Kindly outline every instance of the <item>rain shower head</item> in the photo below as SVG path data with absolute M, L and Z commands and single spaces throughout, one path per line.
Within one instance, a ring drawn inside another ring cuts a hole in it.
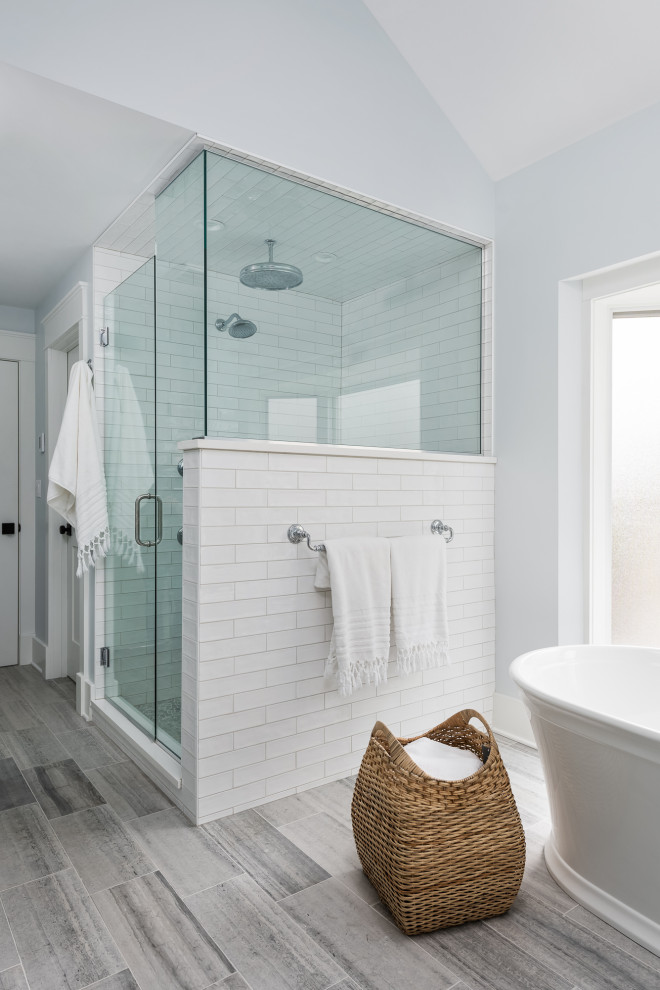
M 249 337 L 256 333 L 257 327 L 255 323 L 249 320 L 245 320 L 237 313 L 233 313 L 225 320 L 218 318 L 215 324 L 216 328 L 220 331 L 227 331 L 231 337 L 242 339 Z
M 303 273 L 296 266 L 273 262 L 273 247 L 276 242 L 269 238 L 266 242 L 269 249 L 269 261 L 246 265 L 240 272 L 240 279 L 241 283 L 251 288 L 258 288 L 270 290 L 280 290 L 293 288 L 301 284 L 303 280 Z

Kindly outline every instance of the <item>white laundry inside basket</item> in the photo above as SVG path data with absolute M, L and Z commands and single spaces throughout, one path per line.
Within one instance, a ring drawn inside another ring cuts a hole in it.
M 413 761 L 428 775 L 439 780 L 451 781 L 460 780 L 470 776 L 482 765 L 482 761 L 470 750 L 460 749 L 434 740 L 427 737 L 421 737 L 405 745 L 404 748 Z

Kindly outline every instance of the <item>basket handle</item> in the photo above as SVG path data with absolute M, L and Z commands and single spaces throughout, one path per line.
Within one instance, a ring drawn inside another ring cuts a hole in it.
M 483 716 L 478 711 L 471 709 L 466 709 L 456 714 L 463 720 L 465 725 L 468 726 L 472 718 L 478 719 L 486 730 L 491 748 L 497 748 L 497 744 L 490 726 Z
M 406 752 L 404 747 L 384 723 L 377 721 L 374 726 L 371 733 L 371 737 L 375 738 L 377 743 L 387 749 L 392 762 L 403 769 L 410 772 L 427 777 L 428 775 L 423 772 Z

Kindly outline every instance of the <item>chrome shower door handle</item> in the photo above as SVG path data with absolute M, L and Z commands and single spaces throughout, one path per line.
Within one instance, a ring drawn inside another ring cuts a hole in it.
M 157 530 L 155 544 L 161 544 L 163 533 L 163 505 L 162 500 L 159 496 L 155 496 L 156 500 L 157 514 Z
M 162 499 L 150 493 L 146 493 L 137 497 L 135 501 L 135 520 L 134 527 L 135 531 L 134 535 L 135 541 L 139 546 L 149 548 L 159 544 L 162 540 L 163 523 L 162 504 Z M 153 541 L 145 541 L 141 539 L 140 524 L 140 518 L 141 504 L 144 499 L 149 500 L 155 499 L 157 511 L 156 514 L 156 539 Z

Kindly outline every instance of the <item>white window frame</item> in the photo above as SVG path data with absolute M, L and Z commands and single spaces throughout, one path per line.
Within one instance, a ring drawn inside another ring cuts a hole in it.
M 612 563 L 611 514 L 612 464 L 611 455 L 612 435 L 612 321 L 615 313 L 657 313 L 660 308 L 660 259 L 653 259 L 583 281 L 583 293 L 589 326 L 590 351 L 589 374 L 589 397 L 588 520 L 588 634 L 590 643 L 605 645 L 611 644 L 612 613 L 611 609 Z M 604 294 L 609 285 L 611 292 Z

